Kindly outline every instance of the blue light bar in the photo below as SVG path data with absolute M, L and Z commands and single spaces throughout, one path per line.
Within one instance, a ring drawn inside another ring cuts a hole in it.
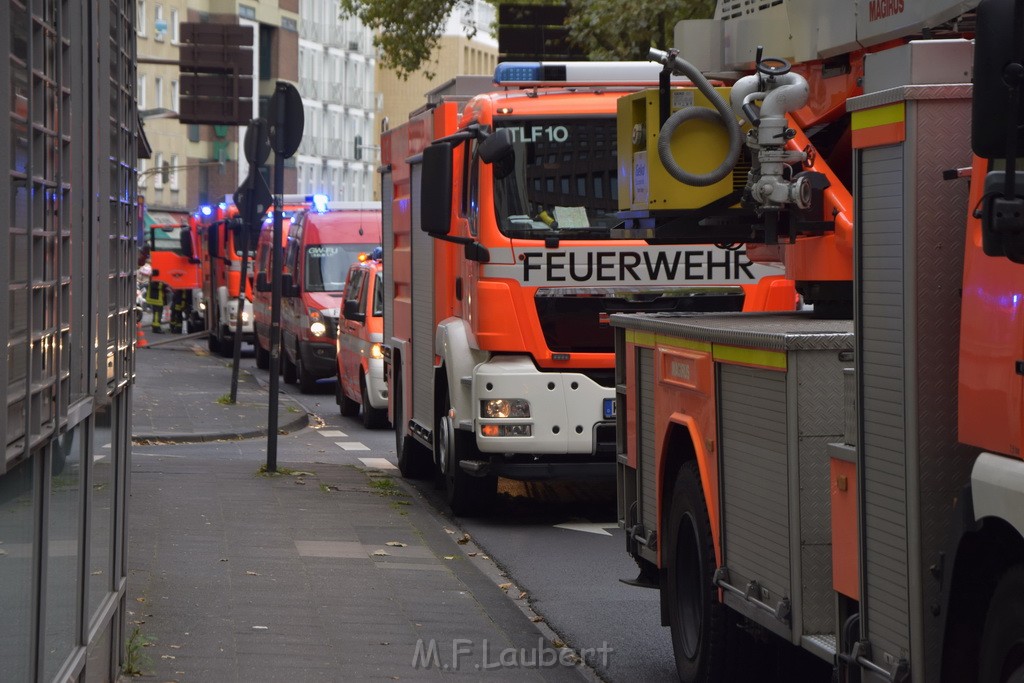
M 635 62 L 505 62 L 497 65 L 494 76 L 494 83 L 503 86 L 536 86 L 541 85 L 560 86 L 658 86 L 662 65 L 652 62 Z M 676 85 L 690 84 L 688 80 L 680 76 L 673 76 L 671 80 Z
M 497 65 L 494 76 L 494 81 L 497 85 L 506 82 L 533 82 L 541 80 L 542 68 L 541 64 L 536 62 L 505 62 Z
M 323 213 L 327 212 L 329 208 L 328 205 L 330 201 L 329 197 L 324 194 L 314 194 L 312 197 L 312 202 L 316 211 L 319 213 Z

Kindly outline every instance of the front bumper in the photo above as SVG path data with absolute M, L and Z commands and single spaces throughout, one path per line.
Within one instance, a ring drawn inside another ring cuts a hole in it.
M 384 362 L 382 358 L 370 358 L 368 361 L 368 374 L 366 379 L 367 385 L 368 400 L 371 407 L 378 409 L 386 409 L 388 401 L 388 393 L 387 386 L 384 374 Z
M 336 377 L 337 371 L 336 345 L 333 339 L 320 342 L 302 341 L 298 343 L 303 369 L 317 379 Z
M 613 462 L 615 449 L 615 418 L 606 418 L 604 412 L 605 399 L 614 401 L 614 388 L 602 386 L 582 373 L 568 372 L 542 372 L 526 357 L 507 356 L 494 358 L 477 366 L 474 376 L 471 407 L 477 446 L 482 453 L 543 454 L 549 456 L 571 455 L 581 462 L 609 457 L 609 463 Z M 530 404 L 530 417 L 499 419 L 481 417 L 481 401 L 489 399 L 527 399 Z M 531 436 L 483 436 L 481 430 L 484 425 L 530 425 Z

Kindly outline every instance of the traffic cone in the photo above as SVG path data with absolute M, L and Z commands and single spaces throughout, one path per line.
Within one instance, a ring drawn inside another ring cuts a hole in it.
M 145 337 L 143 328 L 141 322 L 141 320 L 137 320 L 137 339 L 136 348 L 143 348 L 148 346 L 148 343 Z

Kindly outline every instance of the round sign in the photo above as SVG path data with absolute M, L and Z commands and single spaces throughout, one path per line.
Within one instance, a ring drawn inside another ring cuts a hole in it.
M 268 125 L 265 119 L 258 118 L 250 121 L 247 127 L 244 139 L 244 152 L 246 160 L 252 165 L 259 166 L 263 165 L 268 159 L 271 149 L 268 134 Z
M 300 94 L 292 84 L 282 81 L 278 81 L 273 95 L 270 101 L 268 121 L 270 145 L 274 152 L 278 154 L 283 158 L 290 158 L 297 150 L 302 138 L 304 126 L 304 113 Z

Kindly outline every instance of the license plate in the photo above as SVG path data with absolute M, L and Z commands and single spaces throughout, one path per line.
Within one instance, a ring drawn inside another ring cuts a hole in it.
M 614 398 L 605 398 L 603 401 L 603 414 L 605 419 L 611 419 L 616 417 L 616 403 Z

